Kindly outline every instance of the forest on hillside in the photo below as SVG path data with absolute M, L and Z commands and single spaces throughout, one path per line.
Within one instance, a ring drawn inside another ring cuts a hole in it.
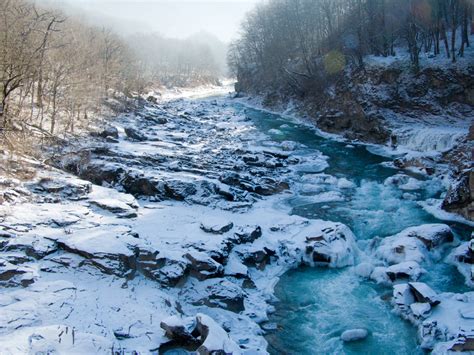
M 418 71 L 420 67 L 420 55 L 427 53 L 431 56 L 442 56 L 453 62 L 464 55 L 465 48 L 470 46 L 469 38 L 473 14 L 473 2 L 469 0 L 272 0 L 259 5 L 247 17 L 242 26 L 241 37 L 232 43 L 228 59 L 230 67 L 237 78 L 241 89 L 260 91 L 279 90 L 302 96 L 319 92 L 325 88 L 339 76 L 347 65 L 357 69 L 365 69 L 364 56 L 371 55 L 383 57 L 396 56 L 402 51 L 408 52 L 413 71 Z
M 211 83 L 216 84 L 226 68 L 219 57 L 225 58 L 225 45 L 217 39 L 198 34 L 186 40 L 169 39 L 157 34 L 138 34 L 127 37 L 120 36 L 111 29 L 85 23 L 55 8 L 39 6 L 36 2 L 27 0 L 0 0 L 0 128 L 3 133 L 14 132 L 29 135 L 33 131 L 44 137 L 75 131 L 76 126 L 90 125 L 91 117 L 102 115 L 104 100 L 116 97 L 135 97 L 150 89 L 163 86 L 190 86 Z

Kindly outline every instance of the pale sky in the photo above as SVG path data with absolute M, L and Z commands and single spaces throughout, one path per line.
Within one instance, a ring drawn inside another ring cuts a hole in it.
M 168 37 L 183 38 L 200 31 L 205 31 L 215 35 L 222 40 L 227 42 L 236 36 L 240 24 L 245 14 L 255 6 L 260 0 L 36 0 L 40 2 L 50 2 L 63 5 L 68 4 L 75 8 L 83 11 L 85 16 L 91 21 L 114 27 L 126 33 L 150 31 L 158 32 Z

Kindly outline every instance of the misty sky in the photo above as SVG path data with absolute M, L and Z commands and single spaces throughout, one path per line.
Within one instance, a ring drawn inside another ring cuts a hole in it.
M 236 36 L 241 21 L 246 13 L 261 0 L 38 0 L 42 2 L 50 2 L 70 5 L 77 10 L 80 9 L 84 16 L 91 21 L 113 27 L 127 33 L 150 31 L 158 32 L 168 37 L 174 37 L 183 38 L 200 31 L 204 31 L 214 34 L 222 40 L 228 41 Z

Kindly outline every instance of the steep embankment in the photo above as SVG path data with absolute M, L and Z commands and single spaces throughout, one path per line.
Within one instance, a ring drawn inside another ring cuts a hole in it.
M 450 64 L 440 60 L 427 58 L 419 72 L 415 73 L 404 58 L 367 58 L 367 64 L 363 70 L 348 67 L 328 89 L 315 94 L 298 97 L 275 91 L 257 94 L 243 83 L 237 84 L 240 94 L 260 97 L 262 106 L 277 111 L 289 111 L 294 115 L 307 118 L 323 131 L 340 135 L 347 139 L 390 146 L 394 153 L 402 156 L 397 161 L 397 166 L 403 168 L 420 168 L 430 173 L 449 174 L 454 182 L 448 197 L 443 206 L 447 211 L 459 213 L 464 217 L 472 220 L 474 216 L 472 200 L 474 180 L 471 171 L 473 135 L 469 133 L 474 113 L 474 73 L 473 56 L 469 54 L 457 64 Z M 440 162 L 443 168 L 438 170 Z

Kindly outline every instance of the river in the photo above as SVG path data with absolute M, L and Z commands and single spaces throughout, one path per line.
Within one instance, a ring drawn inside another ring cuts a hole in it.
M 312 219 L 321 219 L 345 223 L 352 229 L 362 250 L 366 248 L 372 238 L 393 235 L 408 227 L 429 223 L 441 223 L 436 218 L 424 211 L 418 202 L 430 198 L 439 197 L 443 190 L 439 180 L 413 173 L 409 175 L 418 183 L 404 188 L 386 182 L 388 178 L 402 173 L 388 164 L 392 159 L 371 153 L 367 145 L 352 145 L 332 139 L 321 137 L 314 128 L 279 115 L 256 109 L 246 108 L 237 105 L 237 110 L 244 110 L 259 130 L 278 142 L 295 142 L 297 147 L 293 154 L 299 156 L 326 155 L 329 166 L 324 169 L 324 173 L 339 178 L 344 178 L 354 184 L 352 188 L 341 189 L 329 177 L 316 186 L 312 184 L 317 180 L 307 177 L 319 172 L 320 167 L 299 170 L 293 177 L 294 194 L 285 200 L 285 204 L 290 207 L 293 214 Z M 276 354 L 415 354 L 421 351 L 417 345 L 415 328 L 391 312 L 389 300 L 391 288 L 380 286 L 372 282 L 362 280 L 349 268 L 340 270 L 312 268 L 303 268 L 285 273 L 276 287 L 277 304 L 270 320 L 278 325 L 278 330 L 266 336 L 270 345 L 269 352 Z M 464 292 L 468 290 L 462 277 L 453 266 L 441 262 L 430 266 L 429 272 L 422 279 L 437 291 Z M 363 341 L 344 345 L 338 338 L 345 329 L 364 328 L 369 330 L 369 338 Z M 450 225 L 461 238 L 469 236 L 469 230 L 461 225 Z

